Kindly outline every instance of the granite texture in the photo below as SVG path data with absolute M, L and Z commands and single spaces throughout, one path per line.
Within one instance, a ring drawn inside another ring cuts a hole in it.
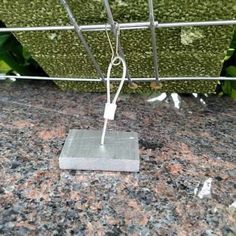
M 217 235 L 232 236 L 236 234 L 236 209 L 232 205 L 236 198 L 236 131 L 236 118 L 235 102 L 227 98 L 209 97 L 202 97 L 206 104 L 193 97 L 182 97 L 180 109 L 174 107 L 170 98 L 165 102 L 146 102 L 151 97 L 122 95 L 118 102 L 118 113 L 115 121 L 110 123 L 109 130 L 134 131 L 139 133 L 141 168 L 140 173 L 119 173 L 92 171 L 64 171 L 59 169 L 58 159 L 67 134 L 71 128 L 96 130 L 102 128 L 103 122 L 102 115 L 106 96 L 102 94 L 80 94 L 59 91 L 52 83 L 26 82 L 20 81 L 12 84 L 4 82 L 0 82 L 0 235 L 139 235 L 199 235 L 204 236 Z M 203 183 L 209 179 L 212 181 L 210 194 L 202 194 Z
M 160 77 L 177 76 L 219 76 L 224 56 L 232 38 L 234 27 L 229 26 L 209 27 L 165 28 L 157 30 L 158 50 Z M 50 76 L 77 77 L 96 78 L 97 76 L 76 34 L 72 31 L 55 32 L 27 32 L 15 34 L 17 38 L 32 54 L 37 61 Z M 236 0 L 225 1 L 219 0 L 194 1 L 154 0 L 154 9 L 156 20 L 162 22 L 202 21 L 224 19 L 235 19 L 236 11 Z M 14 1 L 0 0 L 0 19 L 4 21 L 8 27 L 15 26 L 65 25 L 69 22 L 65 13 L 58 0 L 37 0 L 33 1 L 21 0 Z M 121 41 L 125 54 L 131 77 L 153 77 L 152 63 L 151 34 L 149 30 L 136 30 L 121 32 Z M 110 1 L 115 21 L 121 22 L 148 21 L 148 1 L 144 0 L 136 1 L 132 0 L 126 1 Z M 70 0 L 68 1 L 79 24 L 107 23 L 107 17 L 101 0 L 84 1 Z M 104 74 L 106 73 L 111 54 L 105 32 L 88 32 L 84 34 Z M 195 92 L 214 92 L 217 81 L 188 83 L 181 81 L 176 81 L 171 83 L 163 83 L 162 91 Z M 65 89 L 75 89 L 81 91 L 90 91 L 97 92 L 105 89 L 102 83 L 98 84 L 63 82 L 55 82 Z M 149 83 L 142 84 L 137 90 L 142 92 L 150 89 Z M 115 70 L 113 75 L 116 77 L 120 76 L 119 70 Z M 128 91 L 132 90 L 126 87 Z

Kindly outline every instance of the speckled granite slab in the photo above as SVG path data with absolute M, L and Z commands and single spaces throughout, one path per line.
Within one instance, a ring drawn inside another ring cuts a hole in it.
M 230 26 L 213 26 L 207 27 L 162 28 L 156 31 L 157 35 L 160 77 L 178 76 L 219 76 L 225 53 L 230 43 L 234 28 Z M 50 32 L 31 32 L 17 33 L 16 36 L 23 45 L 30 50 L 34 57 L 50 76 L 93 78 L 98 77 L 75 33 L 71 31 L 52 31 Z M 226 1 L 220 0 L 192 1 L 180 0 L 154 0 L 154 11 L 156 20 L 161 23 L 169 22 L 202 21 L 224 19 L 236 19 L 236 0 L 230 0 Z M 69 22 L 63 8 L 57 0 L 35 0 L 30 2 L 26 0 L 8 1 L 0 0 L 0 19 L 4 21 L 8 27 L 17 26 L 65 25 Z M 153 77 L 153 71 L 151 41 L 151 32 L 147 30 L 121 31 L 121 43 L 124 49 L 131 77 Z M 144 0 L 137 1 L 133 0 L 121 1 L 109 1 L 113 12 L 114 18 L 117 22 L 135 22 L 148 20 L 148 1 Z M 79 0 L 70 0 L 68 1 L 79 24 L 94 24 L 107 22 L 107 17 L 102 0 L 83 1 Z M 104 74 L 105 73 L 110 59 L 111 54 L 105 32 L 88 32 L 84 34 Z M 163 82 L 162 90 L 166 91 L 187 92 L 210 92 L 215 91 L 216 81 L 174 81 L 170 82 Z M 55 82 L 65 89 L 76 89 L 80 91 L 104 91 L 106 87 L 101 83 Z M 134 91 L 126 86 L 125 91 L 133 91 L 144 92 L 151 89 L 149 83 L 141 83 Z M 119 70 L 114 71 L 114 76 L 120 76 Z
M 59 158 L 59 165 L 61 169 L 91 170 L 118 171 L 139 172 L 139 154 L 138 137 L 137 133 L 133 132 L 108 131 L 105 138 L 105 144 L 101 146 L 100 142 L 102 133 L 101 131 L 87 130 L 76 130 L 74 129 L 70 131 L 65 143 L 63 149 Z
M 236 199 L 236 108 L 236 102 L 226 97 L 211 96 L 198 98 L 181 96 L 180 109 L 175 108 L 171 101 L 159 102 L 147 102 L 149 97 L 137 95 L 133 96 L 122 95 L 122 112 L 117 112 L 117 119 L 110 123 L 111 130 L 135 131 L 139 133 L 140 172 L 136 173 L 97 171 L 60 170 L 58 163 L 58 158 L 68 132 L 71 128 L 97 130 L 102 129 L 101 117 L 104 111 L 102 100 L 106 100 L 106 95 L 68 92 L 61 91 L 50 82 L 34 81 L 20 81 L 10 84 L 6 82 L 0 82 L 0 235 L 8 236 L 55 235 L 87 236 L 92 235 L 138 235 L 163 236 L 167 235 L 190 236 L 231 236 L 236 235 L 235 221 L 236 210 L 233 206 Z M 211 195 L 200 199 L 199 194 L 202 190 L 204 183 L 211 177 Z M 204 100 L 205 104 L 201 103 L 200 99 Z

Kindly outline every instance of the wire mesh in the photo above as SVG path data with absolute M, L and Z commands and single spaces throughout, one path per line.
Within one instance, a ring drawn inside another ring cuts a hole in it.
M 155 21 L 153 9 L 153 4 L 152 0 L 148 0 L 149 12 L 149 21 L 143 22 L 118 23 L 114 21 L 111 9 L 108 0 L 104 0 L 104 4 L 108 17 L 108 24 L 100 24 L 82 25 L 78 25 L 76 20 L 66 0 L 60 0 L 70 20 L 71 25 L 61 26 L 44 26 L 26 27 L 22 27 L 0 28 L 0 32 L 17 32 L 40 31 L 44 32 L 47 31 L 55 31 L 72 30 L 76 32 L 88 55 L 96 70 L 98 77 L 97 79 L 91 78 L 77 78 L 55 77 L 32 76 L 14 75 L 6 75 L 0 74 L 0 79 L 10 78 L 11 79 L 25 79 L 48 80 L 78 81 L 94 82 L 105 81 L 105 79 L 99 65 L 94 56 L 91 49 L 83 36 L 82 32 L 87 32 L 104 31 L 108 30 L 112 31 L 116 38 L 116 31 L 117 25 L 120 30 L 132 30 L 149 29 L 151 32 L 153 59 L 154 77 L 146 78 L 131 78 L 127 69 L 126 81 L 153 81 L 155 80 L 160 81 L 183 80 L 236 80 L 236 78 L 228 77 L 162 77 L 164 78 L 159 77 L 158 64 L 157 42 L 156 33 L 155 29 L 164 28 L 185 27 L 189 27 L 193 26 L 196 27 L 213 26 L 236 25 L 236 20 L 225 20 L 190 22 L 180 22 L 160 23 L 157 21 Z M 126 57 L 120 44 L 119 46 L 119 52 L 124 59 Z M 111 78 L 112 81 L 120 81 L 120 78 Z

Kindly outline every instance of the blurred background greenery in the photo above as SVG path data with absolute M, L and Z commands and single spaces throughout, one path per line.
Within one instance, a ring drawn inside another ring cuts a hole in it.
M 24 48 L 22 46 L 16 39 L 13 34 L 9 33 L 0 33 L 0 73 L 5 74 L 12 74 L 29 75 L 36 76 L 47 75 L 32 57 L 30 53 Z M 0 20 L 0 27 L 5 27 L 5 26 Z
M 230 77 L 236 77 L 236 31 L 235 31 L 232 42 L 225 58 L 225 59 L 221 75 L 223 76 Z M 236 81 L 232 81 L 232 80 L 230 81 L 221 81 L 221 85 L 222 93 L 232 97 L 232 98 L 236 99 Z

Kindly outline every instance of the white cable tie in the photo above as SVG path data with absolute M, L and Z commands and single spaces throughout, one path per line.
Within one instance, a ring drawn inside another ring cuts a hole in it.
M 113 120 L 114 120 L 116 110 L 117 106 L 117 104 L 111 103 L 107 103 L 105 104 L 104 119 Z

